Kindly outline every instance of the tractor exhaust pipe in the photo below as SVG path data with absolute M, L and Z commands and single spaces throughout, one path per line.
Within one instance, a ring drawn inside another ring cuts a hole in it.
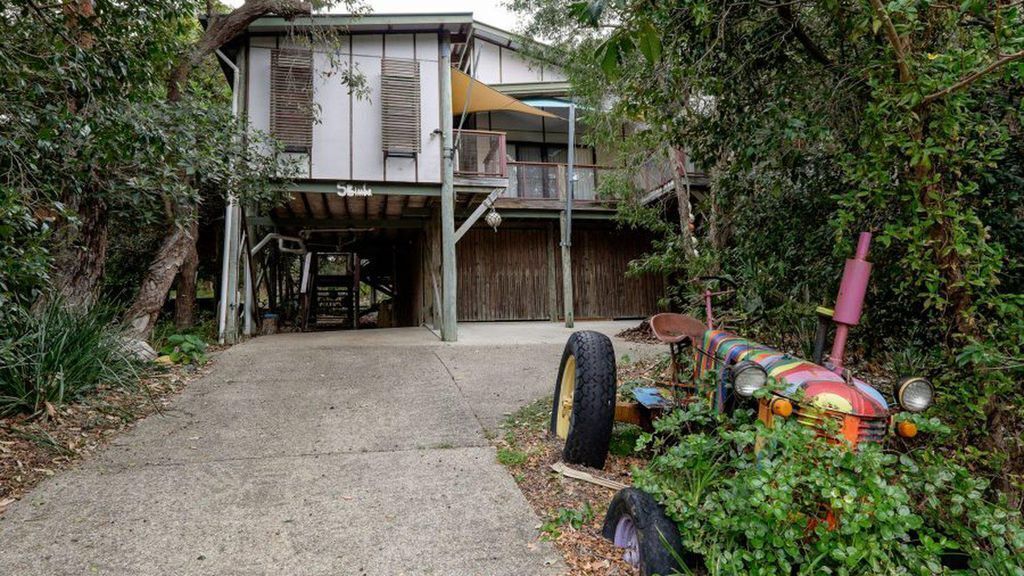
M 866 259 L 868 255 L 872 236 L 870 232 L 861 232 L 854 257 L 846 261 L 833 315 L 833 320 L 836 324 L 836 331 L 830 358 L 831 370 L 842 376 L 845 349 L 850 327 L 859 323 L 872 266 Z

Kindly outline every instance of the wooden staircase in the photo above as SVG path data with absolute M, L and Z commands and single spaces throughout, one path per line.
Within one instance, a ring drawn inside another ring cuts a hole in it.
M 378 296 L 382 295 L 394 299 L 396 294 L 394 274 L 384 266 L 375 265 L 374 260 L 362 259 L 356 253 L 342 254 L 348 258 L 347 274 L 319 274 L 319 265 L 315 265 L 309 295 L 303 316 L 302 326 L 303 330 L 337 329 L 358 329 L 360 317 L 366 314 L 378 311 L 380 306 Z M 360 302 L 359 294 L 362 284 L 371 288 L 371 298 L 368 306 Z

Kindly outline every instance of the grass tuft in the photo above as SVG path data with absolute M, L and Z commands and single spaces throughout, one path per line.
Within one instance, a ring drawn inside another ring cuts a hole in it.
M 521 466 L 527 461 L 528 455 L 526 452 L 508 447 L 504 447 L 497 450 L 497 458 L 500 464 L 507 466 Z
M 79 399 L 99 386 L 130 387 L 138 385 L 140 368 L 123 345 L 122 332 L 114 323 L 115 313 L 102 305 L 84 309 L 67 308 L 58 299 L 52 299 L 37 312 L 21 312 L 0 330 L 0 416 L 21 412 L 36 415 L 54 410 L 65 403 Z

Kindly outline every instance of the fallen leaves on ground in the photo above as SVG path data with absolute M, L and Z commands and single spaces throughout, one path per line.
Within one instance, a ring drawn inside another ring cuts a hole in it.
M 649 320 L 645 319 L 636 326 L 623 330 L 616 335 L 617 337 L 631 342 L 653 344 L 662 344 L 655 336 L 651 329 Z
M 132 427 L 137 421 L 152 413 L 162 411 L 189 382 L 203 375 L 207 370 L 184 366 L 171 366 L 144 378 L 137 389 L 131 390 L 117 388 L 101 387 L 79 402 L 58 406 L 47 404 L 42 414 L 35 417 L 20 415 L 0 418 L 0 515 L 13 503 L 43 479 L 91 455 L 121 432 Z
M 550 465 L 561 460 L 562 442 L 547 434 L 547 425 L 551 403 L 549 398 L 532 404 L 509 418 L 503 428 L 504 436 L 497 439 L 499 453 L 525 454 L 525 459 L 513 458 L 505 460 L 515 463 L 506 465 L 525 496 L 542 522 L 538 527 L 542 538 L 549 539 L 563 555 L 570 576 L 632 576 L 640 573 L 622 560 L 622 551 L 601 535 L 604 515 L 614 494 L 613 490 L 582 481 L 565 477 L 551 470 Z M 631 471 L 634 466 L 643 466 L 646 461 L 640 457 L 610 454 L 604 470 L 572 466 L 599 476 L 631 485 Z M 588 507 L 591 513 L 577 529 L 569 523 L 560 523 L 559 519 L 573 513 L 582 514 Z

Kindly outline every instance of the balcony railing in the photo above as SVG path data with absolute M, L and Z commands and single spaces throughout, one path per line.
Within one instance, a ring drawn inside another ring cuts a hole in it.
M 506 158 L 506 133 L 472 130 L 456 130 L 455 135 L 459 145 L 456 150 L 455 173 L 461 176 L 488 178 L 505 178 L 509 175 Z
M 509 186 L 504 196 L 510 198 L 539 199 L 565 199 L 566 193 L 568 168 L 566 164 L 530 162 L 509 162 Z M 601 174 L 609 168 L 586 164 L 574 166 L 576 177 L 574 191 L 574 200 L 597 200 L 597 190 Z
M 667 157 L 667 152 L 663 149 L 649 157 L 635 172 L 634 179 L 637 188 L 644 193 L 648 193 L 661 189 L 673 181 L 674 170 Z M 698 171 L 692 161 L 687 156 L 686 163 L 686 170 L 691 178 L 704 176 L 702 171 Z

